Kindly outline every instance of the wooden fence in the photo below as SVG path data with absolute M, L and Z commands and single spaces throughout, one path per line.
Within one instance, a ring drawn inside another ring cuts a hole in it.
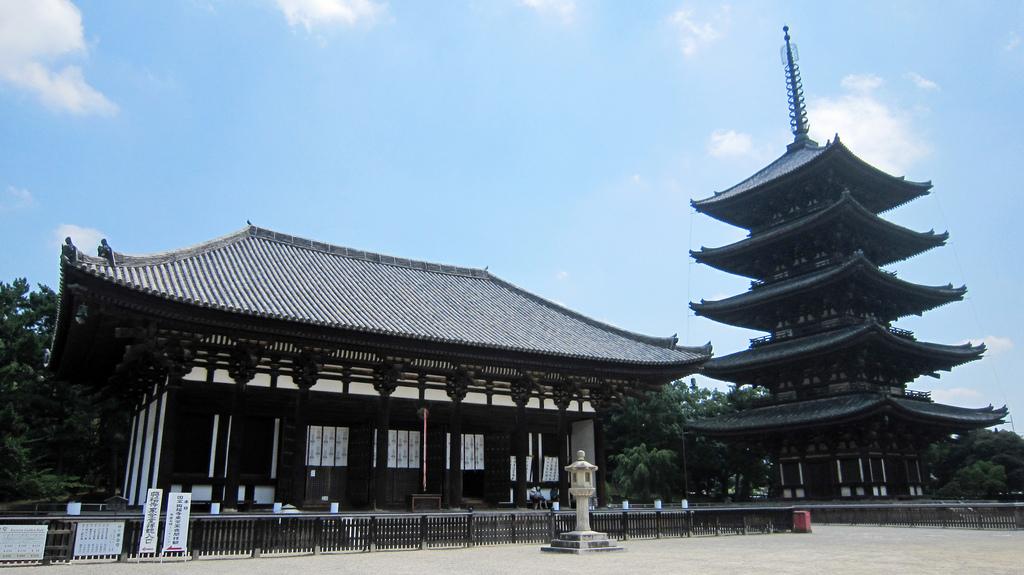
M 882 526 L 1009 530 L 1024 529 L 1024 504 L 997 504 L 941 503 L 923 504 L 887 504 L 810 505 L 796 508 L 811 511 L 812 524 L 839 525 L 865 525 Z
M 402 550 L 509 544 L 546 544 L 559 533 L 572 530 L 575 525 L 575 512 L 451 513 L 430 514 L 357 514 L 351 515 L 275 514 L 196 515 L 190 519 L 188 553 L 164 554 L 165 559 L 190 559 Z M 688 510 L 596 511 L 591 514 L 592 527 L 620 540 L 784 532 L 792 529 L 792 507 L 761 507 Z M 42 563 L 58 563 L 80 560 L 129 561 L 155 559 L 157 555 L 136 553 L 143 522 L 138 515 L 92 515 L 71 517 L 0 517 L 0 524 L 48 524 L 47 545 Z M 125 523 L 122 551 L 119 555 L 73 557 L 77 523 L 87 521 L 121 521 Z M 40 563 L 36 561 L 10 561 L 6 563 Z

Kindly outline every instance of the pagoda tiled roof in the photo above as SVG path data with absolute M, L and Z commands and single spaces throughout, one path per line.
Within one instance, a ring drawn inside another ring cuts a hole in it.
M 949 233 L 917 232 L 890 222 L 863 207 L 848 191 L 844 191 L 838 200 L 827 207 L 800 218 L 755 234 L 738 242 L 715 248 L 702 247 L 699 251 L 689 252 L 697 261 L 725 271 L 755 278 L 760 277 L 756 265 L 757 255 L 767 250 L 773 250 L 782 242 L 795 239 L 814 229 L 834 224 L 838 220 L 849 218 L 871 232 L 869 239 L 862 247 L 874 263 L 883 266 L 908 258 L 944 244 Z
M 779 185 L 828 162 L 835 162 L 853 167 L 857 172 L 884 184 L 889 191 L 885 192 L 876 186 L 872 186 L 873 193 L 880 194 L 869 208 L 876 213 L 891 209 L 927 193 L 931 186 L 930 182 L 915 182 L 890 175 L 863 161 L 839 141 L 838 137 L 834 140 L 821 147 L 810 139 L 801 145 L 791 145 L 784 154 L 764 168 L 732 187 L 706 198 L 690 202 L 696 210 L 726 222 L 748 228 L 755 227 L 747 215 L 740 217 L 734 210 L 735 202 L 758 197 L 762 191 L 773 189 Z M 744 214 L 748 214 L 748 210 L 740 210 Z
M 735 374 L 752 372 L 770 365 L 829 354 L 841 353 L 852 346 L 873 342 L 898 352 L 905 357 L 916 357 L 925 358 L 938 365 L 940 369 L 945 369 L 980 358 L 986 349 L 984 344 L 949 345 L 917 341 L 894 334 L 888 328 L 873 321 L 866 322 L 826 332 L 792 338 L 711 359 L 703 366 L 703 372 L 710 377 L 729 380 Z
M 119 288 L 201 308 L 350 331 L 495 349 L 627 364 L 674 366 L 698 364 L 710 357 L 710 344 L 703 347 L 678 347 L 675 337 L 660 338 L 633 333 L 590 318 L 532 294 L 483 270 L 422 262 L 326 244 L 250 226 L 235 233 L 190 248 L 146 256 L 132 256 L 110 251 L 109 257 L 90 257 L 74 249 L 64 251 L 63 264 Z
M 743 435 L 771 432 L 781 432 L 858 420 L 883 412 L 902 418 L 942 425 L 955 429 L 967 429 L 985 427 L 1001 423 L 1008 413 L 1005 406 L 997 409 L 990 406 L 977 409 L 959 407 L 875 393 L 856 393 L 753 408 L 692 422 L 688 427 L 703 434 L 712 435 Z
M 724 201 L 761 187 L 774 181 L 801 168 L 815 160 L 831 147 L 831 145 L 821 146 L 811 143 L 810 145 L 794 147 L 768 165 L 746 179 L 731 187 L 710 197 L 692 202 L 697 206 L 704 206 Z
M 795 298 L 808 299 L 811 291 L 825 288 L 840 282 L 847 290 L 855 280 L 869 285 L 875 294 L 882 291 L 889 292 L 888 300 L 902 302 L 901 317 L 912 314 L 917 314 L 963 298 L 967 287 L 954 288 L 950 283 L 945 286 L 928 286 L 905 281 L 888 272 L 881 270 L 861 253 L 856 253 L 841 264 L 825 268 L 790 279 L 767 284 L 735 296 L 720 300 L 691 303 L 690 307 L 699 315 L 732 325 L 770 331 L 774 327 L 762 325 L 755 319 L 756 311 L 766 306 L 775 306 L 783 301 Z M 899 317 L 887 318 L 893 320 Z

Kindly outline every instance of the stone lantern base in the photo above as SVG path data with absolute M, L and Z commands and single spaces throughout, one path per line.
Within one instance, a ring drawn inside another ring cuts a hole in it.
M 603 552 L 624 551 L 625 549 L 617 544 L 617 541 L 608 538 L 607 534 L 594 531 L 572 531 L 561 533 L 558 538 L 552 540 L 550 546 L 542 547 L 542 552 L 549 552 L 579 554 L 597 552 Z

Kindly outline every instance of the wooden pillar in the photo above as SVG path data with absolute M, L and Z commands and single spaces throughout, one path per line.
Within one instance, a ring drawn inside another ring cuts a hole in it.
M 568 472 L 563 468 L 569 464 L 568 429 L 566 407 L 559 405 L 556 438 L 558 442 L 558 479 L 559 501 L 561 506 L 569 507 L 569 490 Z
M 386 506 L 389 474 L 388 463 L 388 456 L 389 438 L 388 433 L 390 422 L 390 393 L 380 395 L 378 405 L 378 414 L 376 426 L 376 440 L 375 465 L 373 478 L 374 482 L 372 507 L 377 510 Z
M 390 473 L 388 467 L 388 447 L 389 439 L 388 434 L 390 423 L 390 397 L 396 388 L 402 376 L 403 365 L 399 363 L 386 362 L 379 365 L 375 370 L 373 385 L 379 396 L 377 424 L 376 423 L 377 446 L 375 456 L 375 466 L 373 476 L 373 485 L 371 506 L 375 509 L 383 508 L 387 503 L 388 484 Z
M 245 441 L 245 428 L 247 411 L 246 398 L 246 383 L 236 381 L 236 388 L 233 395 L 231 410 L 231 430 L 228 447 L 227 460 L 227 468 L 225 482 L 224 509 L 237 509 L 238 503 L 238 490 L 240 482 L 241 462 L 241 455 L 244 449 Z
M 515 427 L 513 437 L 513 448 L 516 459 L 516 480 L 514 490 L 514 502 L 517 508 L 524 508 L 528 506 L 527 495 L 527 471 L 526 458 L 528 454 L 528 442 L 526 412 L 526 405 L 529 400 L 534 385 L 532 380 L 525 376 L 512 382 L 510 389 L 512 399 L 516 406 Z
M 247 384 L 255 375 L 255 371 L 260 359 L 261 348 L 250 344 L 241 344 L 232 351 L 229 367 L 229 374 L 235 382 L 235 388 L 232 400 L 231 413 L 231 431 L 227 456 L 227 468 L 225 482 L 224 509 L 236 509 L 238 505 L 238 491 L 240 480 L 242 455 L 246 440 L 247 398 Z
M 607 506 L 609 502 L 607 498 L 607 468 L 606 445 L 603 424 L 599 413 L 593 418 L 595 452 L 595 464 L 599 467 L 596 473 L 597 487 L 597 500 L 594 507 L 603 506 Z
M 310 387 L 302 385 L 296 393 L 293 419 L 294 425 L 294 431 L 291 438 L 292 466 L 291 489 L 288 503 L 300 508 L 304 505 L 306 476 L 306 452 L 308 416 L 307 409 Z
M 463 452 L 462 437 L 462 424 L 461 401 L 452 401 L 449 424 L 450 442 L 450 475 L 448 499 L 448 507 L 453 508 L 460 508 L 462 504 L 463 483 L 462 472 L 462 456 Z
M 527 508 L 527 474 L 528 438 L 526 422 L 526 413 L 525 402 L 517 403 L 515 423 L 514 442 L 516 461 L 516 479 L 514 491 L 514 501 L 517 508 Z
M 451 408 L 449 424 L 450 442 L 450 449 L 448 507 L 453 508 L 460 508 L 462 504 L 463 487 L 462 458 L 463 453 L 462 438 L 462 415 L 461 406 L 472 380 L 472 373 L 461 369 L 445 380 L 446 392 L 451 402 Z
M 571 463 L 569 458 L 567 409 L 574 397 L 574 391 L 572 383 L 568 381 L 561 381 L 552 385 L 552 395 L 553 401 L 558 410 L 556 437 L 558 444 L 558 489 L 560 506 L 569 507 L 569 490 L 568 473 L 563 468 Z
M 174 471 L 174 466 L 176 443 L 177 419 L 180 389 L 181 389 L 180 380 L 170 380 L 165 392 L 166 396 L 164 411 L 164 418 L 165 424 L 163 430 L 161 452 L 159 464 L 159 472 L 157 478 L 157 487 L 163 489 L 168 493 L 172 480 L 172 475 Z

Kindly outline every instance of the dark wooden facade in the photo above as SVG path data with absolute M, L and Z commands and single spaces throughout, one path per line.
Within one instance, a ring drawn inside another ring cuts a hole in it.
M 930 185 L 892 177 L 861 161 L 836 138 L 822 146 L 809 139 L 798 70 L 786 35 L 787 70 L 794 140 L 781 158 L 733 188 L 692 203 L 697 211 L 749 230 L 749 237 L 730 245 L 691 252 L 696 261 L 752 279 L 750 291 L 727 299 L 690 304 L 695 313 L 723 323 L 769 332 L 767 336 L 752 340 L 750 349 L 708 361 L 703 372 L 713 378 L 767 389 L 768 398 L 748 410 L 694 423 L 696 432 L 733 441 L 760 445 L 772 453 L 777 466 L 773 491 L 775 497 L 819 499 L 922 496 L 927 473 L 920 455 L 929 444 L 955 433 L 1002 422 L 1006 409 L 967 409 L 933 403 L 928 394 L 907 389 L 907 384 L 921 375 L 934 375 L 980 357 L 985 346 L 935 344 L 918 341 L 912 333 L 892 326 L 893 321 L 963 299 L 966 288 L 912 284 L 881 268 L 943 244 L 949 235 L 908 230 L 884 220 L 878 214 L 929 193 Z
M 230 508 L 283 502 L 302 507 L 402 508 L 411 493 L 441 493 L 446 506 L 525 504 L 528 484 L 556 489 L 566 504 L 568 493 L 564 470 L 571 448 L 592 449 L 603 470 L 605 454 L 598 413 L 624 396 L 656 387 L 692 372 L 710 355 L 710 348 L 681 348 L 673 338 L 649 338 L 607 326 L 533 296 L 484 272 L 404 260 L 326 245 L 252 227 L 197 247 L 155 256 L 129 257 L 101 245 L 98 258 L 81 254 L 69 241 L 62 252 L 60 312 L 50 368 L 61 378 L 91 383 L 134 407 L 122 487 L 131 505 L 138 504 L 149 487 L 191 491 L 195 500 L 219 502 Z M 542 477 L 545 461 L 556 459 L 558 475 Z M 601 476 L 601 502 L 608 496 Z

